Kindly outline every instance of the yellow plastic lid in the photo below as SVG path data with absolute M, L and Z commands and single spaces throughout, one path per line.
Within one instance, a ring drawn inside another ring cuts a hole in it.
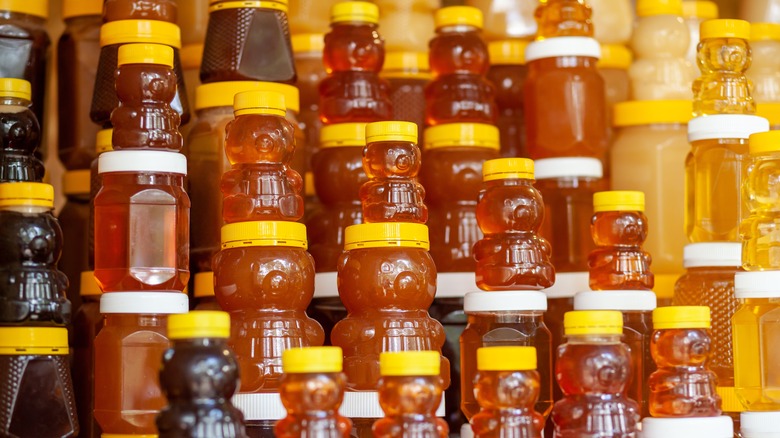
M 417 143 L 418 139 L 418 128 L 416 123 L 404 121 L 386 121 L 382 122 L 367 123 L 366 127 L 366 143 L 392 141 Z
M 209 271 L 207 272 L 199 272 L 194 275 L 193 284 L 193 294 L 195 298 L 211 297 L 215 296 L 214 287 L 214 277 L 213 272 Z
M 382 70 L 380 76 L 387 78 L 399 78 L 428 80 L 433 77 L 430 71 L 428 55 L 426 52 L 412 52 L 394 51 L 386 54 Z
M 500 145 L 499 132 L 497 127 L 493 125 L 474 123 L 454 123 L 433 126 L 425 129 L 424 134 L 424 149 L 434 149 L 442 147 L 479 147 L 500 150 Z
M 48 18 L 49 12 L 49 0 L 0 0 L 0 11 L 7 11 L 31 15 L 46 18 Z
M 99 130 L 96 135 L 96 152 L 98 155 L 104 152 L 111 151 L 113 150 L 112 140 L 113 132 L 113 128 Z
M 69 355 L 68 338 L 67 329 L 59 327 L 0 327 L 0 355 L 34 355 L 38 354 L 53 355 Z
M 230 334 L 230 317 L 227 312 L 219 311 L 190 311 L 189 313 L 181 314 L 173 314 L 168 316 L 167 329 L 169 339 L 215 338 L 229 338 Z
M 564 329 L 565 335 L 583 335 L 590 334 L 597 335 L 602 334 L 606 335 L 613 334 L 622 334 L 623 326 L 623 320 L 622 313 L 618 311 L 605 310 L 583 310 L 581 311 L 569 311 L 564 314 Z
M 400 247 L 417 248 L 428 250 L 430 246 L 428 228 L 425 224 L 398 222 L 391 223 L 387 222 L 381 223 L 367 223 L 348 226 L 345 230 L 345 251 L 358 249 L 388 247 Z
M 594 212 L 617 211 L 635 211 L 644 212 L 645 208 L 645 193 L 638 191 L 604 191 L 595 193 L 593 197 Z
M 750 41 L 780 40 L 780 24 L 774 23 L 751 23 L 750 28 Z
M 294 53 L 321 52 L 324 50 L 324 34 L 320 33 L 309 33 L 305 34 L 295 34 L 291 36 L 291 40 L 292 48 Z
M 163 65 L 173 68 L 173 50 L 170 46 L 158 44 L 146 44 L 136 43 L 134 44 L 125 44 L 119 47 L 117 62 L 118 66 L 129 64 L 144 64 Z
M 756 103 L 756 115 L 764 118 L 768 120 L 770 125 L 770 129 L 775 129 L 780 126 L 780 103 Z
M 321 346 L 318 347 L 290 348 L 282 352 L 282 367 L 284 373 L 339 373 L 342 371 L 343 359 L 343 353 L 341 348 L 336 346 Z
M 377 5 L 363 1 L 346 1 L 337 3 L 331 8 L 330 23 L 351 22 L 361 22 L 374 24 L 378 24 L 379 16 L 379 10 Z
M 464 25 L 471 26 L 481 29 L 483 28 L 484 22 L 482 11 L 476 7 L 466 6 L 449 6 L 437 10 L 434 17 L 435 27 L 437 29 L 448 26 Z
M 629 101 L 616 103 L 614 107 L 613 125 L 618 127 L 648 125 L 653 124 L 687 124 L 692 117 L 692 102 L 689 100 L 648 100 L 644 101 Z
M 326 125 L 321 128 L 320 133 L 320 148 L 338 147 L 355 146 L 364 147 L 366 143 L 365 135 L 366 131 L 366 123 L 339 123 L 341 124 Z
M 293 85 L 269 82 L 251 81 L 226 81 L 205 84 L 198 86 L 195 91 L 195 109 L 198 110 L 206 108 L 219 107 L 232 107 L 234 104 L 234 98 L 237 94 L 248 91 L 260 91 L 275 92 L 284 95 L 284 107 L 288 110 L 296 114 L 300 112 L 299 95 L 299 89 Z
M 488 160 L 483 163 L 483 181 L 489 181 L 501 179 L 534 179 L 534 161 L 524 158 L 501 158 L 499 159 Z
M 710 309 L 706 306 L 670 306 L 656 308 L 653 312 L 653 326 L 654 330 L 669 329 L 694 329 L 698 328 L 709 329 L 711 326 Z
M 661 15 L 669 15 L 682 16 L 683 12 L 682 0 L 637 0 L 636 5 L 636 12 L 638 17 L 643 17 Z
M 750 154 L 760 154 L 780 151 L 780 131 L 769 131 L 752 134 L 749 136 L 749 150 Z
M 630 66 L 633 60 L 632 52 L 625 45 L 613 44 L 603 44 L 601 47 L 601 56 L 597 64 L 597 68 L 604 69 L 618 69 L 627 70 Z
M 53 208 L 54 192 L 53 186 L 49 184 L 34 182 L 9 182 L 7 183 L 0 183 L 0 206 L 39 206 Z
M 26 100 L 31 100 L 31 83 L 25 80 L 14 78 L 0 78 L 0 97 L 5 97 L 20 98 Z
M 248 8 L 261 9 L 271 9 L 286 12 L 288 11 L 288 0 L 235 0 L 231 1 L 219 0 L 209 0 L 209 12 L 226 9 L 244 9 Z
M 657 299 L 669 299 L 673 298 L 675 285 L 680 275 L 676 274 L 654 274 L 654 283 L 653 290 Z
M 80 290 L 79 292 L 81 296 L 91 296 L 100 295 L 103 293 L 94 275 L 94 271 L 84 271 L 80 273 Z
M 63 174 L 62 183 L 63 193 L 66 195 L 90 194 L 90 169 L 82 170 L 67 171 Z
M 180 53 L 180 58 L 182 66 L 182 69 L 187 70 L 199 69 L 201 65 L 202 61 L 204 46 L 203 44 L 188 44 L 181 48 Z
M 100 47 L 118 44 L 139 43 L 149 43 L 162 44 L 177 48 L 181 48 L 181 43 L 180 28 L 175 24 L 163 21 L 149 20 L 120 20 L 102 24 L 100 32 Z
M 715 38 L 735 38 L 749 40 L 751 36 L 751 26 L 749 22 L 744 20 L 730 19 L 716 19 L 702 22 L 700 26 L 700 40 Z
M 523 346 L 497 346 L 477 348 L 477 369 L 481 371 L 516 371 L 535 370 L 537 367 L 537 353 L 535 347 Z
M 440 353 L 436 351 L 405 351 L 401 352 L 382 352 L 380 355 L 380 374 L 383 376 L 434 376 L 439 375 L 441 358 Z
M 280 221 L 250 221 L 246 222 L 240 222 L 224 225 L 221 229 L 221 235 L 222 249 L 257 246 L 278 246 L 302 248 L 307 248 L 306 228 L 304 224 L 296 222 Z
M 489 58 L 492 65 L 525 65 L 525 50 L 529 42 L 524 40 L 511 39 L 513 40 L 503 40 L 490 42 L 488 45 Z
M 683 13 L 683 18 L 699 18 L 707 20 L 716 19 L 718 18 L 719 12 L 717 4 L 711 1 L 682 1 Z
M 62 18 L 66 19 L 79 16 L 102 16 L 104 0 L 63 0 L 62 5 Z
M 286 113 L 285 98 L 283 94 L 277 92 L 261 90 L 251 90 L 242 92 L 235 94 L 233 107 L 235 116 L 239 116 L 249 114 L 258 114 L 279 116 L 284 117 Z

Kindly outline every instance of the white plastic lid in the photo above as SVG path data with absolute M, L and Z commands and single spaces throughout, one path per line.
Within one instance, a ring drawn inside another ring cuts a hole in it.
M 574 298 L 574 310 L 607 310 L 630 311 L 651 311 L 655 309 L 657 305 L 656 295 L 653 291 L 630 290 L 601 290 L 599 291 L 585 291 L 577 293 Z
M 525 52 L 525 59 L 527 63 L 535 60 L 555 57 L 570 56 L 576 56 L 589 57 L 599 59 L 601 56 L 601 48 L 597 40 L 587 37 L 556 37 L 532 42 L 527 45 Z
M 187 313 L 189 309 L 189 301 L 187 295 L 178 291 L 162 292 L 139 292 L 115 292 L 105 293 L 101 296 L 100 305 L 100 312 L 104 314 L 180 314 Z
M 696 117 L 688 122 L 688 139 L 690 142 L 709 139 L 748 139 L 751 134 L 761 132 L 765 132 L 769 130 L 769 123 L 767 119 L 754 115 L 732 114 L 721 114 Z
M 473 430 L 471 425 L 470 423 L 466 423 L 461 426 L 460 435 L 461 438 L 473 438 L 474 436 Z
M 121 172 L 159 172 L 174 173 L 183 175 L 187 175 L 187 162 L 186 158 L 183 154 L 179 153 L 160 151 L 138 150 L 124 150 L 120 151 L 110 151 L 100 154 L 98 160 L 98 173 Z
M 598 178 L 603 178 L 603 167 L 601 161 L 595 158 L 581 157 L 566 157 L 564 158 L 551 158 L 535 160 L 534 165 L 534 175 L 536 180 L 569 177 Z
M 287 412 L 282 402 L 278 393 L 236 393 L 231 400 L 231 403 L 243 413 L 245 420 L 279 420 L 286 417 Z
M 330 298 L 339 296 L 337 285 L 337 272 L 322 272 L 315 274 L 315 289 L 313 298 Z
M 742 412 L 740 416 L 740 427 L 743 438 L 780 438 L 780 411 L 767 411 L 765 412 Z
M 742 247 L 741 243 L 725 242 L 710 242 L 706 243 L 697 243 L 689 244 L 684 247 L 684 259 L 683 266 L 686 268 L 699 267 L 739 267 L 742 263 L 741 257 Z
M 483 312 L 504 311 L 508 312 L 517 311 L 547 311 L 547 297 L 543 292 L 535 291 L 474 291 L 466 294 L 464 298 L 464 310 L 466 313 L 475 312 Z
M 346 417 L 353 418 L 383 418 L 385 415 L 379 403 L 378 392 L 374 391 L 348 391 L 344 393 L 343 402 L 339 410 L 340 414 Z M 443 417 L 445 414 L 445 401 L 443 396 L 441 402 L 436 412 L 436 417 Z
M 463 298 L 468 292 L 473 291 L 475 282 L 475 274 L 472 272 L 450 272 L 446 273 L 437 273 L 437 286 L 435 298 Z
M 675 418 L 658 418 L 646 417 L 642 423 L 642 438 L 733 438 L 733 422 L 729 416 L 719 416 L 717 417 Z
M 735 275 L 735 296 L 737 299 L 760 298 L 780 298 L 780 271 L 776 270 L 770 271 L 760 271 L 738 272 Z
M 556 276 L 554 285 L 542 291 L 546 294 L 548 299 L 555 298 L 571 298 L 575 296 L 577 292 L 582 291 L 590 290 L 589 285 L 589 272 L 567 272 L 565 273 L 556 273 Z

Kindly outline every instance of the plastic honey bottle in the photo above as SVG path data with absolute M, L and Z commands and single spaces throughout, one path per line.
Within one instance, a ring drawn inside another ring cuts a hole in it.
M 753 85 L 751 92 L 753 98 L 757 104 L 780 102 L 780 74 L 778 70 L 780 66 L 779 58 L 780 52 L 780 24 L 774 23 L 752 23 L 750 27 L 750 45 L 752 61 L 746 75 Z
M 490 65 L 487 76 L 495 91 L 495 98 L 498 114 L 495 123 L 499 130 L 501 141 L 501 156 L 506 158 L 519 157 L 527 157 L 523 107 L 523 88 L 528 71 L 525 62 L 525 52 L 528 42 L 523 40 L 503 40 L 489 43 L 488 46 Z
M 740 223 L 740 235 L 742 242 L 742 267 L 746 270 L 765 270 L 780 269 L 780 259 L 777 255 L 772 242 L 780 231 L 775 225 L 776 217 L 780 216 L 780 186 L 776 181 L 780 171 L 780 131 L 770 131 L 751 135 L 749 145 L 750 159 L 742 195 L 746 200 L 751 215 Z
M 432 77 L 430 70 L 428 52 L 388 52 L 380 76 L 388 81 L 390 89 L 390 98 L 392 102 L 393 114 L 392 120 L 414 122 L 419 128 L 425 125 L 425 88 Z M 422 129 L 418 129 L 418 144 L 423 144 Z M 408 24 L 403 26 L 408 29 Z
M 94 340 L 103 325 L 103 318 L 100 312 L 100 299 L 102 293 L 94 277 L 94 271 L 83 271 L 81 275 L 80 287 L 81 303 L 73 317 L 73 327 L 70 333 L 70 343 L 72 354 L 72 377 L 81 435 L 89 438 L 100 437 L 100 429 L 92 413 L 94 408 L 94 373 L 95 367 L 94 356 Z
M 474 392 L 482 410 L 471 419 L 474 436 L 483 438 L 507 436 L 521 436 L 527 438 L 541 438 L 544 425 L 544 416 L 534 411 L 534 405 L 539 396 L 540 390 L 539 374 L 536 370 L 536 351 L 534 347 L 511 346 L 496 346 L 477 349 L 477 364 L 478 372 L 474 378 L 475 382 Z
M 305 136 L 305 143 L 300 147 L 307 152 L 307 156 L 311 156 L 319 149 L 321 124 L 319 110 L 319 84 L 327 75 L 323 62 L 324 38 L 323 33 L 307 33 L 303 34 L 294 34 L 291 38 L 297 75 L 295 85 L 300 92 L 300 109 L 299 121 Z
M 379 24 L 384 30 L 383 32 L 387 42 L 388 51 L 425 51 L 428 47 L 428 43 L 434 32 L 434 11 L 441 6 L 438 0 L 380 0 L 376 2 L 379 8 L 380 14 Z
M 592 12 L 590 5 L 584 0 L 546 0 L 539 5 L 535 12 L 535 16 L 538 26 L 536 37 L 540 40 L 556 37 L 592 37 L 594 32 L 591 18 Z
M 388 83 L 378 75 L 382 68 L 385 55 L 384 42 L 377 31 L 378 25 L 378 7 L 374 4 L 361 1 L 346 1 L 335 4 L 331 11 L 331 31 L 324 36 L 323 62 L 328 75 L 319 85 L 320 101 L 320 119 L 325 124 L 356 122 L 373 122 L 390 119 L 392 114 Z
M 697 49 L 700 38 L 700 27 L 703 22 L 709 20 L 717 19 L 719 14 L 718 6 L 714 1 L 698 0 L 685 0 L 682 2 L 683 10 L 682 16 L 689 30 L 690 42 L 686 57 L 694 69 L 694 73 L 699 74 L 697 58 Z
M 479 195 L 476 217 L 484 236 L 474 247 L 474 254 L 477 262 L 476 273 L 476 284 L 482 290 L 510 290 L 527 289 L 536 290 L 549 287 L 555 282 L 555 270 L 550 261 L 551 248 L 548 242 L 538 235 L 544 216 L 544 205 L 540 193 L 533 187 L 534 169 L 532 160 L 520 158 L 504 158 L 483 162 L 483 188 Z
M 440 363 L 438 351 L 417 351 L 384 352 L 380 355 L 379 366 L 382 377 L 379 382 L 379 402 L 385 414 L 384 418 L 375 422 L 372 428 L 374 437 L 379 438 L 424 437 L 431 438 L 435 437 L 446 438 L 449 434 L 447 424 L 441 419 L 436 418 L 435 413 L 440 403 L 445 386 L 440 375 Z
M 617 45 L 624 46 L 630 41 L 634 20 L 634 15 L 633 6 L 629 0 L 586 0 L 587 4 L 591 7 L 593 12 L 591 18 L 593 30 L 593 36 L 603 45 Z
M 0 112 L 2 119 L 0 126 L 0 140 L 2 144 L 0 151 L 0 182 L 18 181 L 37 182 L 42 181 L 45 170 L 38 150 L 41 140 L 41 128 L 34 112 L 30 109 L 31 101 L 31 87 L 29 82 L 20 79 L 6 78 L 0 80 Z
M 482 39 L 483 18 L 480 10 L 472 7 L 462 6 L 451 6 L 437 10 L 435 15 L 436 35 L 429 43 L 429 58 L 431 71 L 434 77 L 425 89 L 426 103 L 426 124 L 431 125 L 450 123 L 480 123 L 493 124 L 497 116 L 493 88 L 486 78 L 489 65 L 489 54 L 487 46 Z

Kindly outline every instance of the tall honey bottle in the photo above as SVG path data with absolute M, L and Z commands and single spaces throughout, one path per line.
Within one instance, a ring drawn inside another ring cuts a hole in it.
M 294 34 L 291 38 L 297 76 L 295 85 L 300 92 L 300 105 L 299 122 L 304 133 L 305 143 L 299 147 L 310 157 L 318 150 L 320 142 L 320 133 L 321 123 L 319 111 L 319 84 L 327 75 L 323 61 L 324 37 L 323 33 L 307 33 L 303 34 Z
M 420 127 L 425 125 L 425 88 L 432 78 L 429 66 L 428 54 L 424 52 L 388 52 L 380 76 L 388 81 L 393 110 L 393 120 L 407 121 L 415 123 Z M 423 130 L 419 129 L 418 145 L 423 145 Z

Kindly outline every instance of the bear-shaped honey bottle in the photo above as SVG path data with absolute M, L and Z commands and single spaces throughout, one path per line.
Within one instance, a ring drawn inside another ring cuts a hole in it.
M 541 39 L 555 37 L 573 36 L 588 37 L 592 37 L 594 33 L 593 24 L 591 19 L 592 13 L 591 7 L 587 4 L 585 0 L 547 0 L 542 2 L 537 8 L 535 12 L 535 18 L 538 25 L 537 38 Z
M 20 181 L 35 182 L 42 181 L 45 171 L 38 150 L 41 140 L 41 129 L 34 112 L 30 109 L 31 103 L 31 86 L 29 82 L 24 80 L 11 78 L 0 79 L 0 138 L 2 142 L 0 146 L 0 182 Z

